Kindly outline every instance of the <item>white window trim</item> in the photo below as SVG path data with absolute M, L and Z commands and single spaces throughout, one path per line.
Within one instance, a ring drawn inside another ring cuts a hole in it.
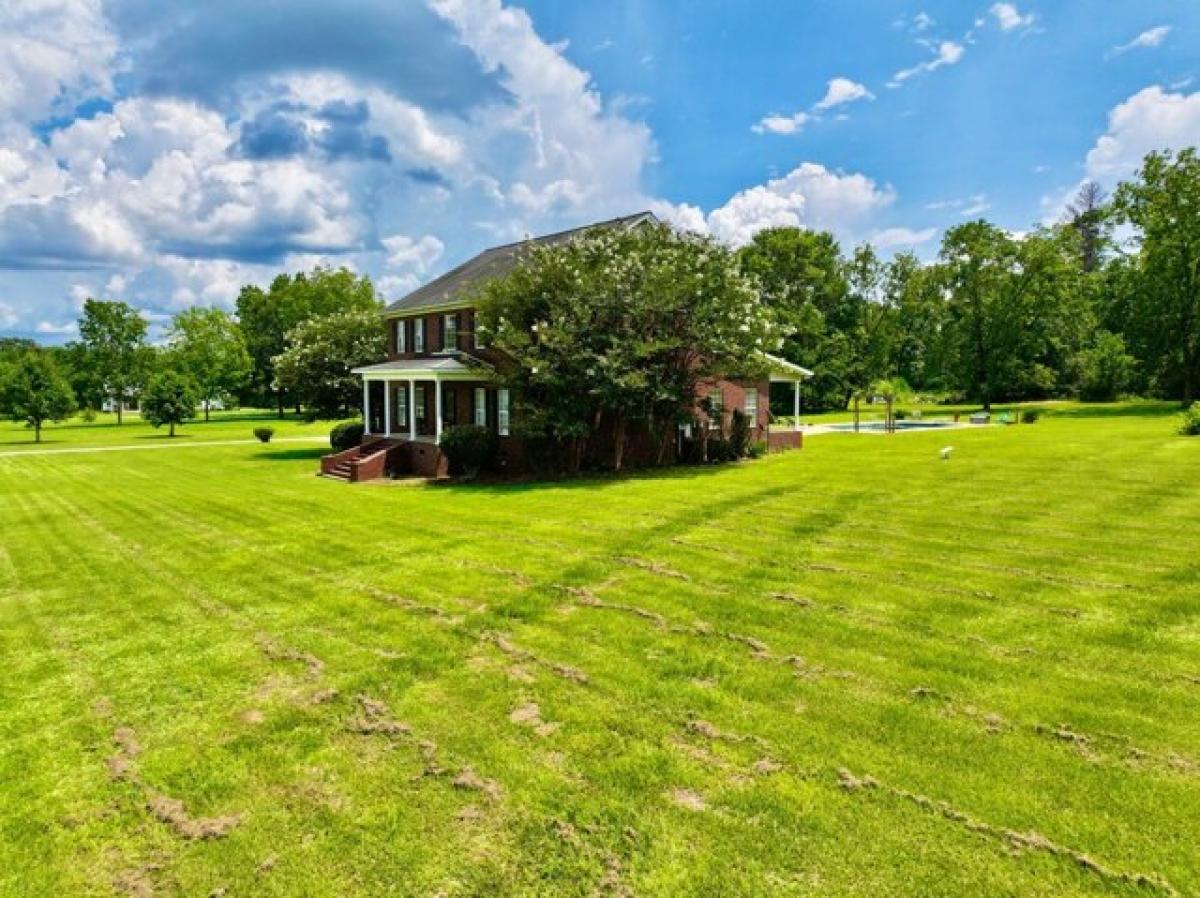
M 487 410 L 486 406 L 487 392 L 485 387 L 476 387 L 473 392 L 474 400 L 474 425 L 482 427 L 487 427 Z
M 712 415 L 709 422 L 710 428 L 718 428 L 722 423 L 726 406 L 723 388 L 717 387 L 710 391 L 708 395 L 712 411 Z
M 744 405 L 744 412 L 748 417 L 752 426 L 757 426 L 758 406 L 758 390 L 756 387 L 746 388 L 745 393 L 746 397 Z M 753 396 L 753 402 L 750 401 Z
M 396 350 L 398 354 L 407 353 L 407 341 L 406 337 L 407 329 L 405 319 L 397 319 L 396 324 Z
M 441 351 L 444 353 L 452 353 L 457 351 L 458 335 L 458 314 L 455 312 L 442 315 L 442 346 Z
M 510 397 L 509 390 L 505 388 L 501 388 L 497 390 L 497 404 L 498 408 L 497 421 L 499 435 L 504 436 L 510 435 Z
M 419 317 L 414 319 L 413 350 L 416 354 L 425 352 L 425 319 Z

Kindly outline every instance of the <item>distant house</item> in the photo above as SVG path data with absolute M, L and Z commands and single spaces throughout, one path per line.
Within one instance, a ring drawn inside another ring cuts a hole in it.
M 656 220 L 649 211 L 592 225 L 489 249 L 388 306 L 383 315 L 388 338 L 388 361 L 354 370 L 363 380 L 363 414 L 366 432 L 362 446 L 323 458 L 322 473 L 357 481 L 382 476 L 386 468 L 433 478 L 446 474 L 447 464 L 437 445 L 444 428 L 468 423 L 487 427 L 499 436 L 502 459 L 508 470 L 518 473 L 525 464 L 523 440 L 516 435 L 512 397 L 494 375 L 503 356 L 476 339 L 473 299 L 482 283 L 510 272 L 529 244 L 552 245 L 569 241 L 597 228 L 631 229 Z M 771 356 L 771 377 L 760 380 L 721 380 L 702 384 L 695 399 L 712 396 L 714 412 L 726 423 L 736 408 L 752 418 L 755 439 L 766 441 L 773 450 L 800 446 L 800 434 L 795 426 L 780 430 L 770 428 L 769 389 L 772 381 L 792 384 L 798 415 L 800 382 L 813 372 Z M 653 448 L 648 434 L 631 434 L 625 456 L 631 466 L 651 460 Z

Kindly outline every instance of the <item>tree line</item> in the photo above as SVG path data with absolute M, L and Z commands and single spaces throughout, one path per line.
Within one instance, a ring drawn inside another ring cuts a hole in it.
M 765 229 L 739 250 L 663 228 L 623 236 L 612 233 L 529 253 L 515 271 L 484 288 L 482 323 L 514 362 L 502 375 L 523 398 L 529 414 L 577 453 L 604 415 L 614 431 L 616 465 L 629 422 L 648 421 L 654 433 L 671 433 L 699 377 L 767 348 L 816 372 L 805 388 L 808 409 L 842 409 L 884 379 L 932 398 L 981 403 L 1066 397 L 1108 401 L 1130 393 L 1172 398 L 1190 406 L 1200 390 L 1200 157 L 1191 149 L 1148 154 L 1136 175 L 1108 195 L 1095 184 L 1084 184 L 1059 223 L 1017 235 L 981 219 L 946 230 L 937 257 L 927 263 L 906 252 L 884 261 L 869 243 L 845 253 L 831 234 L 794 228 Z M 144 316 L 124 301 L 91 299 L 84 304 L 76 342 L 46 349 L 24 340 L 0 339 L 0 412 L 30 424 L 39 438 L 42 423 L 110 406 L 121 422 L 125 405 L 134 401 L 153 422 L 179 424 L 186 411 L 231 402 L 327 417 L 358 413 L 361 386 L 351 369 L 383 359 L 386 346 L 379 299 L 369 278 L 321 266 L 308 273 L 281 274 L 266 288 L 244 286 L 231 311 L 193 307 L 174 316 L 160 345 L 150 345 Z M 663 347 L 692 347 L 678 357 Z
M 757 277 L 764 299 L 775 311 L 786 333 L 782 355 L 816 372 L 808 387 L 810 409 L 844 409 L 851 398 L 882 378 L 898 379 L 920 394 L 990 406 L 993 402 L 1068 397 L 1100 402 L 1131 394 L 1177 399 L 1190 406 L 1200 389 L 1200 159 L 1194 149 L 1149 154 L 1135 177 L 1117 186 L 1111 197 L 1093 182 L 1082 185 L 1061 222 L 1018 235 L 983 220 L 965 222 L 945 232 L 936 259 L 926 265 L 909 252 L 884 263 L 868 243 L 846 256 L 830 234 L 787 228 L 763 230 L 740 253 L 743 269 Z
M 384 339 L 379 320 L 380 305 L 371 281 L 343 268 L 318 267 L 310 272 L 278 275 L 267 289 L 251 285 L 241 288 L 233 313 L 217 307 L 191 307 L 174 315 L 157 346 L 149 341 L 149 323 L 138 309 L 120 300 L 86 299 L 78 324 L 79 338 L 61 347 L 42 347 L 28 339 L 0 338 L 0 413 L 29 424 L 39 442 L 44 423 L 63 420 L 78 412 L 91 419 L 101 409 L 113 410 L 120 425 L 128 407 L 137 407 L 145 420 L 171 429 L 200 413 L 208 421 L 213 407 L 234 404 L 275 408 L 281 418 L 290 407 L 316 417 L 352 414 L 357 410 L 358 382 L 349 372 L 350 367 L 383 359 Z

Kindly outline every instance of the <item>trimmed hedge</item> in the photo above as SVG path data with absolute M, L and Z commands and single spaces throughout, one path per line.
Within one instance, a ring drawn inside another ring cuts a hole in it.
M 365 430 L 364 424 L 359 421 L 338 423 L 330 432 L 330 445 L 336 451 L 343 451 L 361 445 Z

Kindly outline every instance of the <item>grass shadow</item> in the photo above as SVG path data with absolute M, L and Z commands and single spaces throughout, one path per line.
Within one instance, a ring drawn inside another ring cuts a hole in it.
M 1168 401 L 1143 401 L 1118 404 L 1105 403 L 1092 405 L 1082 404 L 1072 407 L 1047 410 L 1044 414 L 1048 417 L 1074 419 L 1098 418 L 1107 419 L 1126 417 L 1136 418 L 1169 417 L 1179 414 L 1182 410 L 1178 402 Z
M 662 467 L 634 469 L 619 473 L 592 471 L 573 476 L 569 475 L 536 479 L 516 479 L 509 481 L 446 481 L 428 482 L 428 487 L 434 489 L 449 489 L 486 495 L 508 495 L 549 490 L 571 490 L 604 488 L 634 481 L 696 480 L 734 469 L 741 464 L 749 464 L 753 462 L 700 465 L 678 465 Z
M 318 447 L 277 450 L 264 450 L 249 457 L 249 461 L 292 461 L 317 460 L 333 451 L 329 447 L 319 446 Z

